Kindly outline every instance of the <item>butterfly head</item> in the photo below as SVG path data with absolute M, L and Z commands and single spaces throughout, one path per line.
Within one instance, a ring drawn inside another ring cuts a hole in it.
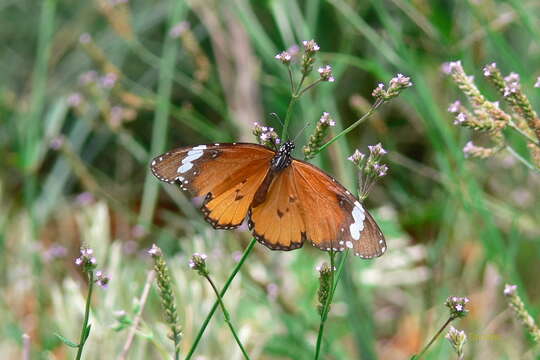
M 278 151 L 279 154 L 285 154 L 290 156 L 295 147 L 295 143 L 290 140 L 287 140 L 283 145 L 281 145 Z
M 291 154 L 295 147 L 295 144 L 290 140 L 281 145 L 276 154 L 272 160 L 271 167 L 274 171 L 280 171 L 284 169 L 290 165 L 292 161 Z

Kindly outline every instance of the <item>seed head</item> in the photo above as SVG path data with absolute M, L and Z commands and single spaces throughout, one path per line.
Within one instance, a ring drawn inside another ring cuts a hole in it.
M 305 41 L 304 39 L 303 43 L 304 49 L 306 53 L 313 54 L 319 51 L 320 49 L 319 45 L 313 40 Z
M 379 83 L 377 87 L 372 91 L 372 95 L 374 98 L 384 100 L 384 99 L 386 96 L 386 92 L 384 88 L 386 86 L 382 83 Z
M 105 275 L 102 271 L 96 271 L 95 276 L 96 274 L 96 279 L 95 281 L 97 285 L 103 288 L 107 288 L 110 280 L 110 276 Z
M 209 273 L 207 269 L 206 264 L 207 255 L 205 254 L 194 253 L 191 258 L 189 263 L 189 267 L 194 270 L 198 272 L 200 276 L 207 276 Z
M 323 112 L 323 114 L 319 120 L 320 123 L 324 125 L 331 126 L 335 126 L 335 121 L 333 120 L 328 112 Z
M 457 318 L 466 316 L 469 311 L 469 310 L 466 309 L 466 304 L 469 303 L 469 299 L 466 297 L 459 297 L 453 296 L 446 299 L 445 305 L 449 308 L 450 312 L 450 316 L 454 318 Z
M 153 244 L 151 248 L 148 250 L 148 254 L 149 254 L 154 258 L 162 255 L 162 252 L 160 248 L 155 244 Z
M 274 128 L 270 127 L 262 126 L 255 122 L 252 132 L 256 137 L 259 144 L 265 145 L 269 147 L 275 147 L 280 144 L 281 141 L 278 135 L 275 131 Z
M 485 77 L 489 77 L 496 73 L 498 71 L 497 66 L 495 62 L 492 63 L 487 65 L 483 68 L 483 74 Z
M 450 328 L 445 338 L 449 341 L 451 345 L 459 356 L 462 356 L 463 352 L 463 347 L 467 340 L 467 336 L 463 330 L 460 331 L 455 328 L 451 325 Z
M 459 112 L 460 112 L 461 104 L 462 103 L 458 100 L 457 100 L 448 106 L 448 112 L 453 113 L 451 114 L 455 114 Z
M 286 51 L 284 51 L 280 53 L 276 55 L 275 54 L 275 59 L 279 60 L 280 61 L 284 64 L 287 65 L 291 63 L 292 57 L 290 53 Z
M 80 256 L 75 260 L 75 264 L 82 267 L 83 272 L 90 272 L 94 270 L 96 266 L 97 262 L 94 256 L 93 255 L 93 250 L 89 248 L 84 248 L 83 246 L 80 250 Z
M 456 125 L 460 125 L 466 122 L 467 120 L 467 115 L 465 113 L 461 112 L 459 113 L 458 113 L 454 121 L 455 126 Z
M 379 143 L 375 145 L 369 145 L 368 147 L 372 156 L 379 156 L 387 154 L 387 151 L 382 147 L 381 143 Z
M 517 289 L 517 285 L 514 285 L 506 284 L 504 290 L 504 295 L 507 296 L 511 296 L 515 294 L 516 294 Z
M 348 157 L 348 160 L 353 162 L 356 166 L 360 166 L 360 165 L 365 158 L 365 154 L 356 149 L 352 155 Z
M 322 81 L 334 82 L 335 80 L 332 73 L 332 69 L 331 65 L 326 65 L 324 66 L 319 68 L 318 70 L 320 77 Z

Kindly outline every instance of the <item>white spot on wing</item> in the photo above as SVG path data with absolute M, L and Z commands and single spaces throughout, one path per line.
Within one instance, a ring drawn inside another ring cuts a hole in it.
M 365 215 L 364 210 L 361 204 L 357 201 L 355 201 L 353 210 L 351 214 L 354 220 L 354 222 L 350 225 L 350 229 L 351 237 L 355 240 L 359 240 L 360 238 L 361 231 L 363 230 L 364 226 Z
M 194 147 L 189 151 L 188 151 L 187 155 L 182 161 L 182 165 L 177 169 L 177 173 L 184 173 L 190 170 L 193 166 L 193 161 L 198 159 L 203 156 L 204 150 L 205 148 L 206 150 L 206 145 L 200 145 L 195 147 Z

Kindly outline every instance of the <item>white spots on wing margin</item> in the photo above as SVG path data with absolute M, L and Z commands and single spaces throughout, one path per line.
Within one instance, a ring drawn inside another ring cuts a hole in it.
M 355 201 L 354 206 L 354 207 L 351 214 L 354 220 L 354 222 L 350 225 L 350 229 L 351 237 L 355 240 L 359 240 L 360 238 L 361 231 L 363 230 L 364 226 L 365 215 L 364 210 L 361 204 L 357 201 Z
M 177 169 L 177 173 L 185 173 L 190 170 L 193 166 L 193 162 L 203 156 L 204 152 L 204 149 L 207 149 L 206 145 L 201 145 L 194 147 L 189 151 L 188 151 L 187 155 L 182 161 L 182 165 Z

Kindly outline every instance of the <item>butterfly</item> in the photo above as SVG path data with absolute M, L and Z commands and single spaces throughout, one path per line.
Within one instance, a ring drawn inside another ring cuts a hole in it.
M 381 256 L 386 250 L 385 238 L 372 216 L 353 195 L 332 177 L 310 163 L 292 158 L 291 154 L 295 146 L 292 141 L 288 141 L 275 150 L 265 146 L 251 143 L 232 143 L 210 144 L 177 148 L 155 158 L 151 161 L 151 171 L 159 180 L 172 184 L 178 184 L 183 190 L 187 190 L 195 197 L 204 197 L 201 209 L 207 221 L 216 229 L 236 229 L 247 219 L 249 228 L 260 243 L 273 250 L 291 250 L 299 248 L 307 241 L 323 251 L 343 251 L 348 248 L 356 255 L 366 259 Z

